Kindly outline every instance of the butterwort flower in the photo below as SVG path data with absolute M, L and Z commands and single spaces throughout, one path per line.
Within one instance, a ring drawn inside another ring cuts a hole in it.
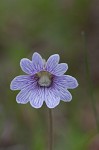
M 51 55 L 46 62 L 44 59 L 42 59 L 41 55 L 36 52 L 35 52 L 32 57 L 32 61 L 26 58 L 23 58 L 20 62 L 21 69 L 28 75 L 21 75 L 14 78 L 11 83 L 10 88 L 12 90 L 21 90 L 17 96 L 16 99 L 17 103 L 25 104 L 29 102 L 30 102 L 31 106 L 35 108 L 40 108 L 43 104 L 43 102 L 45 102 L 47 106 L 47 107 L 52 108 L 56 107 L 60 102 L 60 100 L 63 100 L 64 102 L 68 102 L 72 100 L 72 96 L 70 92 L 66 89 L 73 89 L 77 87 L 78 85 L 78 84 L 77 80 L 73 77 L 69 75 L 64 75 L 68 68 L 68 65 L 65 63 L 59 63 L 60 58 L 58 54 Z

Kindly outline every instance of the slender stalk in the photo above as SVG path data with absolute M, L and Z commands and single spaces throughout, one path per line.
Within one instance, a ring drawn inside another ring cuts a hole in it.
M 87 40 L 85 32 L 83 30 L 82 35 L 84 48 L 85 58 L 85 62 L 86 74 L 86 78 L 88 86 L 88 92 L 90 96 L 91 101 L 94 114 L 95 120 L 96 120 L 96 124 L 98 132 L 99 132 L 99 123 L 98 114 L 96 109 L 95 98 L 94 100 L 93 86 L 91 76 L 91 74 L 89 62 L 89 58 L 87 46 Z
M 48 109 L 49 117 L 49 150 L 53 150 L 53 120 L 52 109 Z

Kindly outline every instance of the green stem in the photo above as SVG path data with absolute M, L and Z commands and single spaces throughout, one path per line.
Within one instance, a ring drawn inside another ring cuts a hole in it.
M 96 122 L 98 133 L 99 131 L 99 121 L 97 112 L 96 107 L 94 96 L 93 90 L 93 86 L 91 76 L 91 74 L 89 62 L 89 58 L 88 55 L 89 57 L 88 53 L 87 44 L 87 40 L 85 32 L 83 30 L 82 34 L 84 47 L 85 58 L 85 62 L 86 74 L 86 78 L 88 86 L 88 92 L 90 96 L 91 101 L 94 114 L 94 115 Z
M 48 110 L 49 116 L 49 150 L 53 150 L 53 118 L 52 115 L 53 117 L 52 113 L 52 109 L 50 109 Z

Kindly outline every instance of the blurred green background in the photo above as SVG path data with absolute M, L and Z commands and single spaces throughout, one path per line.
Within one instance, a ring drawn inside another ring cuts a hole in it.
M 69 91 L 73 94 L 73 100 L 69 103 L 65 103 L 61 101 L 60 105 L 53 110 L 54 126 L 54 150 L 99 150 L 99 135 L 97 130 L 96 119 L 96 115 L 94 112 L 93 105 L 95 105 L 98 114 L 97 118 L 99 118 L 99 100 L 98 102 L 99 94 L 99 0 L 30 0 L 0 0 L 0 150 L 48 150 L 48 119 L 47 108 L 44 104 L 41 109 L 36 109 L 32 108 L 29 104 L 25 105 L 20 105 L 16 103 L 16 96 L 18 92 L 14 92 L 10 90 L 10 83 L 13 78 L 18 75 L 23 74 L 20 68 L 19 63 L 21 58 L 25 57 L 31 59 L 32 54 L 36 51 L 40 53 L 43 57 L 47 59 L 51 54 L 58 53 L 61 58 L 61 62 L 68 63 L 69 67 L 67 73 L 77 78 L 79 83 L 79 87 L 74 90 Z M 89 93 L 90 83 L 87 82 L 86 73 L 87 75 L 86 69 L 84 47 L 84 41 L 82 35 L 83 30 L 86 35 L 86 48 L 88 51 L 88 55 L 91 74 L 91 80 L 93 84 L 93 93 L 94 99 L 93 104 L 91 100 L 92 98 Z

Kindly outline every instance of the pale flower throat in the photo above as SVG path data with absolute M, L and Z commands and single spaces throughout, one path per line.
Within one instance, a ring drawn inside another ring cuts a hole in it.
M 50 86 L 52 81 L 51 82 L 52 75 L 48 72 L 44 71 L 40 71 L 42 72 L 37 73 L 38 79 L 38 83 L 40 86 L 49 87 Z

